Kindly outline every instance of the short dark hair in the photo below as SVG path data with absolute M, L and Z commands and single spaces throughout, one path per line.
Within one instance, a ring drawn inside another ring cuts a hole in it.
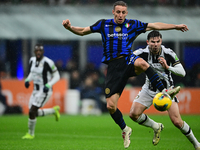
M 114 7 L 118 5 L 128 7 L 128 5 L 123 1 L 116 1 L 113 5 L 113 10 L 116 8 Z
M 147 40 L 151 39 L 149 38 L 160 37 L 162 40 L 162 36 L 160 32 L 155 30 L 154 30 L 150 32 L 147 37 Z

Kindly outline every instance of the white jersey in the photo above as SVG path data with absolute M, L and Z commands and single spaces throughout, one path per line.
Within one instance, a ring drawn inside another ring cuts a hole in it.
M 42 59 L 43 60 L 38 61 L 37 62 L 36 57 L 31 57 L 29 63 L 29 74 L 31 74 L 30 82 L 32 80 L 33 80 L 34 86 L 34 90 L 42 90 L 45 84 L 49 82 L 52 78 L 52 73 L 58 70 L 57 69 L 57 68 L 52 60 L 44 56 Z
M 169 48 L 165 48 L 162 44 L 161 46 L 161 50 L 160 50 L 159 54 L 155 55 L 151 53 L 148 45 L 147 47 L 143 49 L 141 48 L 137 50 L 134 51 L 134 54 L 141 57 L 142 58 L 149 63 L 150 66 L 156 71 L 159 76 L 165 87 L 165 88 L 169 88 L 170 86 L 174 86 L 173 80 L 171 74 L 172 73 L 168 70 L 163 68 L 161 64 L 158 62 L 158 58 L 161 57 L 163 57 L 166 61 L 168 65 L 173 67 L 178 64 L 180 64 L 180 62 L 177 56 L 174 51 Z M 144 85 L 142 86 L 142 90 L 144 90 L 148 93 L 153 96 L 157 93 L 160 92 L 152 86 L 150 81 L 149 80 L 147 76 L 146 75 L 146 80 Z

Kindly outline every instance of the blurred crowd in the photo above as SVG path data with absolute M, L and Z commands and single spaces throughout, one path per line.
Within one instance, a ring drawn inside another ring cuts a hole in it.
M 79 67 L 77 62 L 76 59 L 71 59 L 66 62 L 66 64 L 60 60 L 56 61 L 55 63 L 62 77 L 62 74 L 66 74 L 69 78 L 69 88 L 72 89 L 83 89 L 83 87 L 86 87 L 91 86 L 89 87 L 94 88 L 98 87 L 102 89 L 104 88 L 104 81 L 107 70 L 107 65 L 103 64 L 103 63 L 98 67 L 96 67 L 94 63 L 88 62 L 82 71 Z M 188 68 L 184 67 L 186 70 L 186 76 L 181 78 L 174 75 L 173 76 L 175 84 L 176 85 L 180 85 L 184 87 L 200 87 L 200 63 L 197 62 L 197 63 L 193 65 L 191 69 L 186 69 Z M 11 74 L 11 71 L 8 66 L 9 62 L 6 62 L 0 59 L 0 82 L 2 78 L 3 79 L 12 78 L 17 78 Z M 141 74 L 140 76 L 130 78 L 127 84 L 127 87 L 140 86 L 144 84 L 145 79 L 145 75 Z M 92 81 L 87 81 L 89 80 L 88 77 Z M 182 65 L 184 66 L 184 64 L 182 61 Z
M 4 61 L 1 60 L 1 57 L 0 60 L 0 117 L 3 114 L 22 114 L 22 110 L 21 106 L 17 105 L 9 106 L 5 95 L 3 94 L 2 89 L 1 80 L 6 78 L 10 78 L 10 73 L 6 70 L 6 66 L 4 62 Z
M 99 110 L 104 111 L 106 111 L 105 100 L 104 93 L 103 88 L 104 90 L 104 81 L 106 73 L 107 70 L 105 65 L 103 65 L 98 68 L 97 69 L 93 63 L 87 63 L 84 69 L 83 70 L 85 71 L 80 71 L 80 69 L 78 67 L 77 61 L 73 59 L 72 59 L 68 61 L 64 67 L 63 66 L 63 62 L 60 60 L 56 62 L 55 63 L 62 77 L 64 73 L 65 74 L 67 73 L 69 77 L 69 88 L 71 89 L 75 89 L 80 91 L 81 100 L 87 99 L 91 99 L 96 101 L 96 106 Z
M 37 4 L 54 5 L 65 5 L 69 4 L 76 5 L 82 4 L 86 5 L 91 4 L 97 4 L 99 5 L 104 4 L 102 5 L 109 4 L 113 4 L 116 0 L 79 0 L 42 0 L 44 1 L 38 0 L 0 0 L 0 3 L 3 4 Z M 130 6 L 142 6 L 146 5 L 153 6 L 168 6 L 185 7 L 200 6 L 200 0 L 138 0 L 133 2 L 132 0 L 125 0 L 126 3 Z
M 101 112 L 105 112 L 107 111 L 106 106 L 106 102 L 103 89 L 104 89 L 104 84 L 105 78 L 107 71 L 107 65 L 103 64 L 102 64 L 98 67 L 95 66 L 95 64 L 88 62 L 82 72 L 81 70 L 80 70 L 76 59 L 70 59 L 72 60 L 68 60 L 65 65 L 61 60 L 56 61 L 55 63 L 62 77 L 67 74 L 68 79 L 68 83 L 69 89 L 75 89 L 80 91 L 80 100 L 91 99 L 95 101 L 96 105 L 95 107 Z M 200 87 L 200 63 L 196 63 L 190 70 L 186 70 L 186 74 L 187 73 L 185 77 L 181 77 L 173 75 L 175 86 L 179 85 L 183 87 Z M 145 75 L 144 73 L 140 75 L 135 77 L 131 77 L 128 81 L 126 87 L 126 88 L 139 87 L 140 87 L 144 84 L 145 80 Z M 1 86 L 1 81 L 2 79 L 11 78 L 17 78 L 11 76 L 9 70 L 6 69 L 6 63 L 0 60 L 0 88 Z M 1 87 L 0 90 L 0 102 L 4 104 L 5 104 L 5 98 L 1 92 Z M 11 112 L 10 107 L 8 112 Z M 182 63 L 183 65 L 184 67 L 184 63 Z

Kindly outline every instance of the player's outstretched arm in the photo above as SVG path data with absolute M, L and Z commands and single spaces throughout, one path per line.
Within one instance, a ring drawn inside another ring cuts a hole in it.
M 63 20 L 62 25 L 68 30 L 77 35 L 83 36 L 88 34 L 92 33 L 90 29 L 90 27 L 77 27 L 71 26 L 71 23 L 69 19 L 65 19 L 67 20 Z
M 170 30 L 174 29 L 179 30 L 183 32 L 188 31 L 189 30 L 187 26 L 188 25 L 182 24 L 177 25 L 173 24 L 169 24 L 158 22 L 154 23 L 148 23 L 146 30 L 146 31 L 155 30 Z

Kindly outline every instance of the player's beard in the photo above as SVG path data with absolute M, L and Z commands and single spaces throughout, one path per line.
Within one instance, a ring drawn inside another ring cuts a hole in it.
M 153 54 L 157 54 L 159 52 L 160 48 L 150 48 L 150 50 Z
M 37 55 L 36 57 L 37 61 L 40 61 L 43 57 L 43 55 Z

